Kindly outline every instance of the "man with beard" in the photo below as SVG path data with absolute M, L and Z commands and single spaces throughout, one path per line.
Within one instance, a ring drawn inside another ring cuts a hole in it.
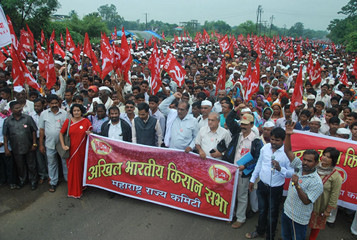
M 305 151 L 301 160 L 295 156 L 291 146 L 291 136 L 293 133 L 293 124 L 288 124 L 286 127 L 286 137 L 284 149 L 285 153 L 288 157 L 291 163 L 290 165 L 295 169 L 295 173 L 292 177 L 291 180 L 281 219 L 282 231 L 282 236 L 284 240 L 293 239 L 305 239 L 306 232 L 313 208 L 313 204 L 322 193 L 323 191 L 323 186 L 322 181 L 316 170 L 316 167 L 319 162 L 319 155 L 314 149 L 309 149 Z
M 132 133 L 130 125 L 124 120 L 120 120 L 120 111 L 118 107 L 117 106 L 113 106 L 108 109 L 108 114 L 109 118 L 110 119 L 103 123 L 103 124 L 101 128 L 101 135 L 112 139 L 120 140 L 130 142 L 132 141 Z
M 42 154 L 46 154 L 47 157 L 48 175 L 50 179 L 50 185 L 49 192 L 55 192 L 58 181 L 58 166 L 56 145 L 59 140 L 59 134 L 63 124 L 67 117 L 67 112 L 64 110 L 59 108 L 60 104 L 59 99 L 57 95 L 48 95 L 47 101 L 49 104 L 50 108 L 42 112 L 39 119 L 39 126 L 40 130 L 39 139 L 39 149 Z M 61 159 L 62 163 L 63 175 L 67 182 L 67 168 L 65 159 Z
M 290 166 L 290 162 L 285 153 L 284 152 L 284 145 L 285 133 L 284 129 L 277 127 L 271 131 L 270 138 L 270 142 L 262 147 L 258 161 L 250 179 L 249 190 L 253 191 L 254 184 L 257 178 L 260 178 L 257 191 L 259 212 L 258 225 L 255 232 L 245 234 L 246 238 L 251 239 L 259 237 L 263 237 L 266 232 L 266 239 L 274 239 L 279 213 L 279 206 L 282 198 L 283 186 L 285 182 L 285 178 L 289 178 L 293 175 L 293 170 Z

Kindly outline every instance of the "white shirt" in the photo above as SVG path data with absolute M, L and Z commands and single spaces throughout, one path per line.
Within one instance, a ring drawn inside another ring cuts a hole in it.
M 256 137 L 256 135 L 252 130 L 249 135 L 246 137 L 244 137 L 242 131 L 240 134 L 239 138 L 239 142 L 237 143 L 235 156 L 234 159 L 234 164 L 238 166 L 236 162 L 243 156 L 249 152 L 250 152 L 252 143 Z
M 253 172 L 251 177 L 250 182 L 254 183 L 259 176 L 263 183 L 268 185 L 272 187 L 282 186 L 285 182 L 285 178 L 290 178 L 293 174 L 295 170 L 290 167 L 290 162 L 284 151 L 284 145 L 277 150 L 273 153 L 271 143 L 267 143 L 269 144 L 264 145 L 260 152 L 260 155 L 255 168 Z M 275 160 L 279 162 L 282 171 L 273 170 L 272 174 L 271 164 L 273 154 L 274 156 Z
M 204 127 L 208 126 L 208 117 L 205 119 L 204 120 L 201 114 L 197 119 L 198 123 L 199 130 L 200 129 Z
M 103 103 L 100 99 L 99 97 L 95 97 L 95 99 L 94 97 L 91 105 L 88 111 L 89 113 L 92 112 L 93 112 L 93 106 L 94 102 L 97 102 L 97 104 L 103 104 Z M 109 109 L 113 104 L 113 102 L 111 98 L 109 96 L 108 98 L 105 104 L 104 104 L 106 109 Z
M 33 119 L 36 124 L 36 125 L 38 129 L 36 133 L 38 139 L 39 137 L 39 130 L 40 132 L 39 123 L 40 115 L 38 115 L 36 111 L 34 111 L 30 113 L 30 115 Z
M 200 145 L 202 149 L 208 157 L 209 155 L 210 157 L 210 151 L 213 149 L 217 149 L 217 144 L 223 139 L 225 140 L 226 146 L 227 148 L 231 140 L 231 137 L 229 131 L 219 126 L 215 132 L 212 132 L 209 126 L 204 126 L 206 127 L 201 128 L 198 133 L 195 140 L 195 144 Z
M 32 101 L 26 100 L 26 102 L 24 106 L 23 105 L 22 113 L 29 115 L 30 115 L 30 113 L 34 111 L 34 103 Z M 10 101 L 5 108 L 5 110 L 9 110 L 10 108 L 10 103 L 13 101 Z
M 121 119 L 127 122 L 130 126 L 131 128 L 134 120 L 134 118 L 138 117 L 137 116 L 136 113 L 134 117 L 131 121 L 130 119 L 127 114 L 128 113 L 121 113 L 120 115 L 120 119 Z
M 123 140 L 121 124 L 121 121 L 118 121 L 120 122 L 114 125 L 113 125 L 110 120 L 108 123 L 109 127 L 108 132 L 108 137 L 112 139 L 119 140 Z

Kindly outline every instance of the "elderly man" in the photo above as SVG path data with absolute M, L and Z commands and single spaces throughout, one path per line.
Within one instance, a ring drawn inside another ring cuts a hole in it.
M 99 88 L 99 92 L 98 97 L 94 98 L 93 99 L 92 103 L 88 111 L 88 113 L 92 113 L 96 111 L 95 110 L 96 104 L 104 104 L 107 110 L 108 109 L 113 105 L 113 100 L 109 97 L 112 92 L 112 91 L 109 87 L 103 86 Z
M 266 121 L 263 126 L 263 132 L 261 136 L 262 141 L 264 145 L 270 143 L 270 134 L 273 129 L 275 126 L 275 124 L 271 121 Z
M 22 106 L 22 113 L 29 115 L 30 113 L 34 111 L 34 103 L 26 99 L 26 93 L 25 89 L 21 86 L 15 86 L 14 89 L 16 101 Z M 4 110 L 9 110 L 10 108 L 10 104 L 12 101 L 8 103 Z
M 319 130 L 321 126 L 321 121 L 318 117 L 314 117 L 312 118 L 311 119 L 309 123 L 310 131 L 311 132 L 316 133 L 320 133 Z
M 59 140 L 59 133 L 65 120 L 67 119 L 67 112 L 59 107 L 60 106 L 59 97 L 56 95 L 50 95 L 47 99 L 50 108 L 43 111 L 40 116 L 39 121 L 40 134 L 39 135 L 39 149 L 42 154 L 46 154 L 47 158 L 48 175 L 50 179 L 50 185 L 49 192 L 56 192 L 56 187 L 58 183 L 58 165 L 56 145 Z M 65 159 L 61 159 L 64 178 L 67 180 L 67 167 Z
M 197 134 L 198 130 L 198 124 L 196 119 L 190 114 L 188 114 L 190 106 L 187 102 L 180 101 L 177 110 L 169 108 L 170 104 L 176 99 L 181 99 L 182 93 L 176 92 L 175 94 L 165 99 L 159 106 L 159 110 L 166 116 L 167 116 L 166 129 L 164 141 L 165 145 L 170 148 L 185 150 L 186 153 L 193 150 L 195 144 L 194 140 Z
M 198 123 L 199 130 L 200 129 L 205 126 L 208 126 L 208 116 L 212 109 L 212 102 L 208 100 L 205 100 L 201 102 L 201 117 L 200 115 L 197 119 Z
M 133 143 L 137 143 L 152 146 L 161 146 L 162 140 L 162 131 L 160 126 L 160 122 L 156 118 L 149 115 L 149 105 L 144 102 L 138 105 L 139 116 L 134 119 L 132 127 L 132 137 Z
M 196 149 L 197 149 L 201 158 L 204 159 L 208 156 L 215 158 L 221 159 L 223 152 L 218 151 L 217 147 L 218 143 L 224 140 L 226 149 L 231 141 L 230 133 L 225 129 L 219 126 L 220 121 L 220 117 L 218 113 L 213 112 L 208 115 L 208 126 L 202 127 L 198 133 L 195 142 Z

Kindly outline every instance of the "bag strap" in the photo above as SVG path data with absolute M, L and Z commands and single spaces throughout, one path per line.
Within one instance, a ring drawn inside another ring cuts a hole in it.
M 332 175 L 336 170 L 335 168 L 330 174 L 325 176 L 322 180 L 323 184 L 323 186 Z
M 71 122 L 71 118 L 69 116 L 68 121 L 69 119 L 68 123 L 67 132 L 66 134 L 68 138 L 69 135 L 69 131 Z

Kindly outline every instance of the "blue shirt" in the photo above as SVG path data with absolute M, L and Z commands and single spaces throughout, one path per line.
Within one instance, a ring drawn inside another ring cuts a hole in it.
M 299 130 L 305 131 L 309 131 L 310 129 L 311 128 L 307 125 L 304 127 L 302 127 L 301 123 L 299 122 L 301 121 L 297 122 L 294 129 Z

